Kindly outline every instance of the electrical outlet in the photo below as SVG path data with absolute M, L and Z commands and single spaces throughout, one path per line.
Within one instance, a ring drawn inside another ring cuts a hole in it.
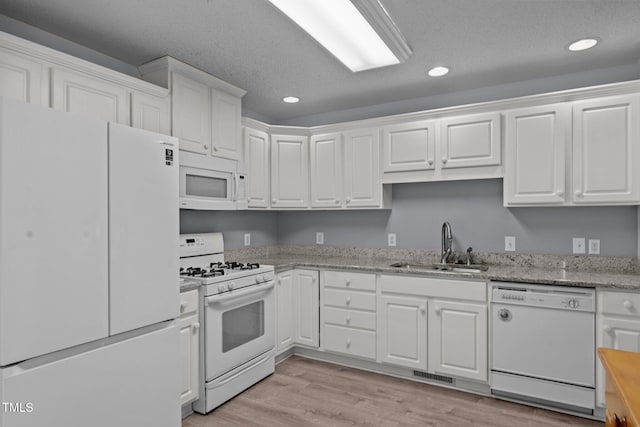
M 321 245 L 325 244 L 324 243 L 324 233 L 322 232 L 316 232 L 316 244 Z
M 575 238 L 575 236 L 572 240 L 573 244 L 573 254 L 585 254 L 585 238 Z
M 516 249 L 516 245 L 515 236 L 505 236 L 505 251 L 515 251 Z
M 588 242 L 588 253 L 590 254 L 599 255 L 600 253 L 600 240 L 598 239 L 589 239 Z
M 396 245 L 396 233 L 388 233 L 388 246 L 391 247 L 395 247 Z
M 244 236 L 244 246 L 250 246 L 251 242 L 251 237 L 250 233 L 245 233 Z

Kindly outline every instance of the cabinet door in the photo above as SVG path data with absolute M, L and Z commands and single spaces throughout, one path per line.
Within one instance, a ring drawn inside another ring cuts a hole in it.
M 505 152 L 504 205 L 531 204 L 562 204 L 565 200 L 565 176 L 567 153 L 571 145 L 571 104 L 554 104 L 552 105 L 513 110 L 506 113 L 505 136 Z
M 44 64 L 18 54 L 11 53 L 5 49 L 0 52 L 0 96 L 19 100 L 25 102 L 41 105 L 49 105 L 43 94 L 43 81 L 46 77 Z
M 172 73 L 172 134 L 180 139 L 180 149 L 197 153 L 206 154 L 210 153 L 211 137 L 211 108 L 209 100 L 209 88 L 205 85 L 194 81 L 181 75 Z
M 295 343 L 318 348 L 319 342 L 319 272 L 308 270 L 295 270 L 295 282 L 293 295 L 295 326 L 296 324 L 295 339 Z
M 488 381 L 487 342 L 487 306 L 483 304 L 474 304 L 435 299 L 429 301 L 428 330 L 428 371 L 440 374 L 448 374 L 480 381 Z
M 169 104 L 169 98 L 155 96 L 145 93 L 136 91 L 131 93 L 131 126 L 167 135 L 170 135 Z
M 277 347 L 277 352 L 280 352 L 290 347 L 294 342 L 295 333 L 294 328 L 293 292 L 294 286 L 294 275 L 293 271 L 289 271 L 278 274 L 277 278 L 276 297 L 276 325 Z
M 179 319 L 180 330 L 181 372 L 181 404 L 185 404 L 198 398 L 199 390 L 199 330 L 198 315 L 193 315 L 185 317 Z
M 339 208 L 342 203 L 343 184 L 342 171 L 342 136 L 339 134 L 329 134 L 325 135 L 315 135 L 310 138 L 310 173 L 311 195 L 311 207 L 335 208 Z
M 376 207 L 381 205 L 380 149 L 379 142 L 379 128 L 370 128 L 344 133 L 344 152 L 345 156 L 344 169 L 344 183 L 346 207 Z
M 380 361 L 392 364 L 406 366 L 411 368 L 423 370 L 427 370 L 427 298 L 397 297 L 383 295 L 378 298 L 378 353 Z
M 267 133 L 249 128 L 245 128 L 245 161 L 248 168 L 248 206 L 251 208 L 267 208 L 269 205 L 269 177 L 269 138 Z
M 271 135 L 271 183 L 272 207 L 280 207 L 303 208 L 309 206 L 309 172 L 308 168 L 309 154 L 308 140 L 307 136 Z
M 435 167 L 435 122 L 431 120 L 422 121 L 388 126 L 383 128 L 384 164 L 384 172 L 413 171 L 433 170 Z
M 597 347 L 613 348 L 619 350 L 636 352 L 640 353 L 640 319 L 630 319 L 612 317 L 601 315 L 598 320 Z M 605 406 L 605 389 L 606 381 L 604 368 L 598 358 L 597 364 L 596 377 L 596 404 L 599 406 Z
M 87 75 L 65 70 L 53 68 L 51 72 L 51 86 L 52 92 L 51 107 L 67 112 L 86 114 L 99 119 L 129 125 L 129 101 L 127 89 L 122 86 L 97 78 Z
M 213 156 L 222 157 L 234 160 L 239 160 L 240 156 L 242 139 L 241 138 L 241 102 L 240 98 L 225 93 L 212 88 L 211 93 L 212 119 L 212 138 L 211 153 Z
M 640 170 L 637 166 L 640 162 L 640 95 L 615 97 L 574 102 L 573 119 L 573 186 L 575 203 L 640 203 Z
M 441 155 L 441 169 L 466 167 L 487 166 L 501 165 L 501 140 L 500 113 L 487 113 L 466 116 L 445 118 L 440 121 L 441 129 L 440 141 Z

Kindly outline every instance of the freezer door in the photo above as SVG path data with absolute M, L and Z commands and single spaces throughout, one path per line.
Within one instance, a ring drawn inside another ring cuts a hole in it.
M 108 336 L 107 142 L 107 123 L 20 102 L 0 98 L 0 365 L 5 365 Z
M 179 316 L 179 268 L 178 143 L 176 138 L 115 124 L 109 122 L 109 331 L 112 335 Z
M 37 360 L 29 361 L 0 370 L 0 396 L 7 404 L 0 414 L 0 426 L 11 427 L 104 427 L 129 426 L 180 427 L 179 328 L 172 321 L 167 327 L 84 352 L 39 364 Z

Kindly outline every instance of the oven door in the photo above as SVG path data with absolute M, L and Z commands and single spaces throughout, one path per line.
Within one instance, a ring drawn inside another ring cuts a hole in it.
M 205 367 L 206 381 L 210 381 L 223 374 L 273 348 L 275 343 L 274 296 L 274 282 L 270 281 L 257 285 L 205 298 Z

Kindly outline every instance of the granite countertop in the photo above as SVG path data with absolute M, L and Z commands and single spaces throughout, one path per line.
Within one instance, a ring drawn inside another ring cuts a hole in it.
M 367 272 L 413 274 L 417 275 L 435 277 L 518 282 L 540 284 L 572 286 L 593 287 L 626 290 L 640 290 L 640 274 L 622 274 L 605 271 L 575 271 L 554 267 L 548 268 L 495 265 L 488 265 L 487 272 L 473 273 L 442 272 L 418 269 L 389 267 L 391 263 L 402 260 L 382 258 L 335 257 L 329 256 L 305 256 L 284 254 L 261 257 L 255 260 L 262 264 L 274 265 L 277 272 L 295 268 L 310 268 L 350 270 Z

